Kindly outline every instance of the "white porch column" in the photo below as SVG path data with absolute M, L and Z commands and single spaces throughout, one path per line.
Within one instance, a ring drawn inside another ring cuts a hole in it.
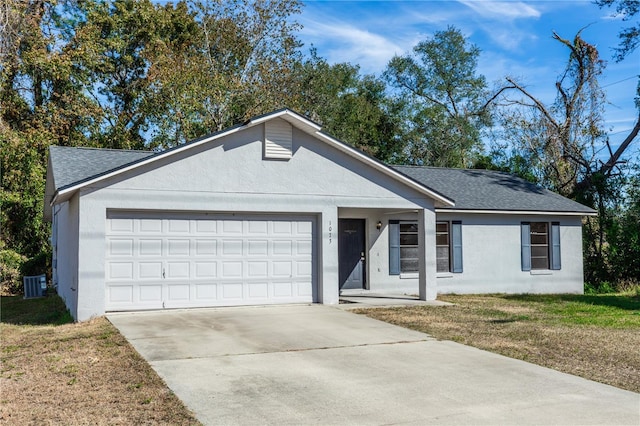
M 426 209 L 418 210 L 418 228 L 419 262 L 419 300 L 435 300 L 437 296 L 436 271 L 437 271 L 436 260 L 436 241 L 435 230 L 436 226 L 435 211 Z
M 323 210 L 319 218 L 318 229 L 319 241 L 318 248 L 320 255 L 318 259 L 318 301 L 323 304 L 335 304 L 339 303 L 339 275 L 338 236 L 338 211 L 337 207 Z

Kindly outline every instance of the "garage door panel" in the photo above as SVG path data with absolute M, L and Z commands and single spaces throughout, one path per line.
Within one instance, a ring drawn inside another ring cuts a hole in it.
M 141 280 L 158 280 L 162 279 L 162 262 L 158 261 L 153 262 L 138 262 L 138 278 Z
M 195 299 L 198 301 L 210 301 L 218 299 L 218 295 L 217 294 L 218 290 L 218 286 L 216 284 L 206 283 L 204 284 L 195 284 Z
M 262 235 L 266 235 L 268 232 L 268 222 L 260 220 L 253 220 L 248 222 L 248 230 L 247 235 L 249 236 Z
M 273 241 L 272 252 L 274 256 L 292 256 L 292 250 L 293 240 L 277 240 Z
M 200 217 L 155 217 L 150 213 L 128 218 L 124 212 L 108 219 L 107 233 L 106 288 L 107 310 L 124 310 L 276 303 L 313 303 L 315 274 L 313 258 L 314 221 L 311 217 L 287 218 L 247 216 L 242 218 L 211 215 Z
M 165 278 L 170 280 L 173 279 L 182 279 L 190 277 L 190 261 L 175 262 L 177 261 L 166 261 L 167 267 L 165 273 Z
M 132 233 L 134 230 L 134 220 L 132 219 L 114 218 L 109 221 L 110 226 L 108 227 L 108 231 L 113 234 L 120 233 Z
M 217 241 L 213 239 L 196 239 L 195 246 L 195 256 L 215 256 L 217 253 Z
M 248 240 L 247 245 L 247 256 L 266 256 L 268 253 L 268 240 Z
M 248 278 L 268 278 L 269 267 L 268 269 L 269 264 L 267 260 L 264 261 L 248 261 L 247 264 L 248 268 L 247 273 Z
M 222 232 L 224 236 L 228 234 L 232 235 L 237 234 L 242 234 L 243 230 L 243 221 L 237 220 L 222 220 Z
M 222 240 L 222 256 L 241 256 L 243 253 L 243 240 Z
M 195 262 L 195 279 L 206 278 L 215 278 L 217 270 L 217 263 L 212 261 L 208 262 Z
M 240 281 L 236 283 L 222 283 L 222 299 L 227 300 L 242 300 L 244 292 L 243 291 L 243 285 Z
M 138 239 L 138 245 L 139 249 L 138 254 L 141 256 L 162 256 L 162 239 Z
M 255 283 L 247 283 L 248 292 L 247 290 L 249 300 L 250 299 L 262 299 L 267 300 L 269 295 L 268 290 L 269 286 L 267 282 L 259 282 Z
M 143 303 L 153 302 L 155 306 L 163 301 L 163 285 L 159 284 L 144 284 L 138 286 L 138 300 Z
M 309 277 L 309 279 L 312 275 L 312 263 L 309 261 L 297 261 L 296 264 L 296 276 L 299 277 Z
M 133 256 L 134 252 L 134 240 L 130 238 L 124 239 L 119 239 L 115 238 L 110 240 L 108 246 L 108 254 L 112 256 Z
M 134 278 L 133 273 L 133 262 L 111 262 L 107 270 L 108 278 L 112 280 L 131 280 Z
M 162 233 L 162 220 L 158 219 L 139 219 L 138 224 L 138 228 L 140 233 Z
M 113 285 L 108 288 L 107 297 L 108 302 L 115 303 L 126 303 L 128 304 L 133 302 L 133 285 Z
M 215 234 L 217 230 L 217 221 L 213 220 L 195 220 L 195 229 L 198 234 Z
M 189 233 L 190 229 L 190 221 L 181 219 L 170 219 L 167 221 L 168 225 L 168 233 Z
M 313 293 L 313 290 L 311 285 L 310 285 L 308 281 L 303 281 L 305 282 L 296 282 L 295 284 L 298 296 L 302 298 L 305 298 L 312 297 Z
M 190 252 L 190 239 L 168 239 L 168 256 L 189 256 Z
M 172 284 L 168 285 L 168 301 L 187 301 L 191 299 L 190 294 L 190 286 L 187 282 L 183 284 Z

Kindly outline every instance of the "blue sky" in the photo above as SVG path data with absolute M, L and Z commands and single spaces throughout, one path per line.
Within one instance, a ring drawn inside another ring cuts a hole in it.
M 485 76 L 490 84 L 510 74 L 525 83 L 530 92 L 549 104 L 554 99 L 556 78 L 563 70 L 568 57 L 568 49 L 551 37 L 554 30 L 564 38 L 572 39 L 581 28 L 589 26 L 582 31 L 582 38 L 597 46 L 603 59 L 609 62 L 600 82 L 607 93 L 608 101 L 605 116 L 612 147 L 618 147 L 635 122 L 636 112 L 633 101 L 640 67 L 640 51 L 635 52 L 619 64 L 613 60 L 613 48 L 618 45 L 617 34 L 625 24 L 620 16 L 613 16 L 614 10 L 599 8 L 590 1 L 583 0 L 561 1 L 507 1 L 499 2 L 463 0 L 432 0 L 428 1 L 306 1 L 302 14 L 295 19 L 304 26 L 299 35 L 307 50 L 312 45 L 317 48 L 319 55 L 331 63 L 346 62 L 359 65 L 363 73 L 381 75 L 391 57 L 409 52 L 415 44 L 450 25 L 455 26 L 481 49 L 478 71 Z M 640 151 L 636 140 L 635 155 Z

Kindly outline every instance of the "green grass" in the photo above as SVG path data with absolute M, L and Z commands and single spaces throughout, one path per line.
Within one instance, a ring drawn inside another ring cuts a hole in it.
M 619 329 L 640 328 L 640 297 L 623 294 L 588 295 L 506 295 L 501 297 L 507 300 L 533 304 L 540 312 L 545 314 L 547 321 L 562 323 L 568 325 L 588 325 Z
M 0 297 L 0 322 L 8 324 L 23 325 L 60 325 L 74 322 L 62 299 L 56 295 L 52 295 L 46 297 L 30 299 L 25 299 L 21 296 L 4 296 Z

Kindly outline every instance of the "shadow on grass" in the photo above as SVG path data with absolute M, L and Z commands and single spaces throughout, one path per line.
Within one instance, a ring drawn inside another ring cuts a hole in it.
M 545 303 L 571 302 L 580 303 L 587 305 L 595 305 L 611 307 L 626 310 L 640 311 L 640 298 L 635 296 L 619 295 L 586 295 L 568 294 L 546 295 L 522 294 L 520 295 L 506 295 L 502 296 L 504 299 L 530 302 Z
M 72 323 L 73 319 L 66 307 L 63 301 L 59 296 L 54 294 L 46 297 L 30 299 L 25 299 L 21 296 L 4 296 L 0 297 L 0 322 L 8 324 L 21 325 L 58 325 Z

